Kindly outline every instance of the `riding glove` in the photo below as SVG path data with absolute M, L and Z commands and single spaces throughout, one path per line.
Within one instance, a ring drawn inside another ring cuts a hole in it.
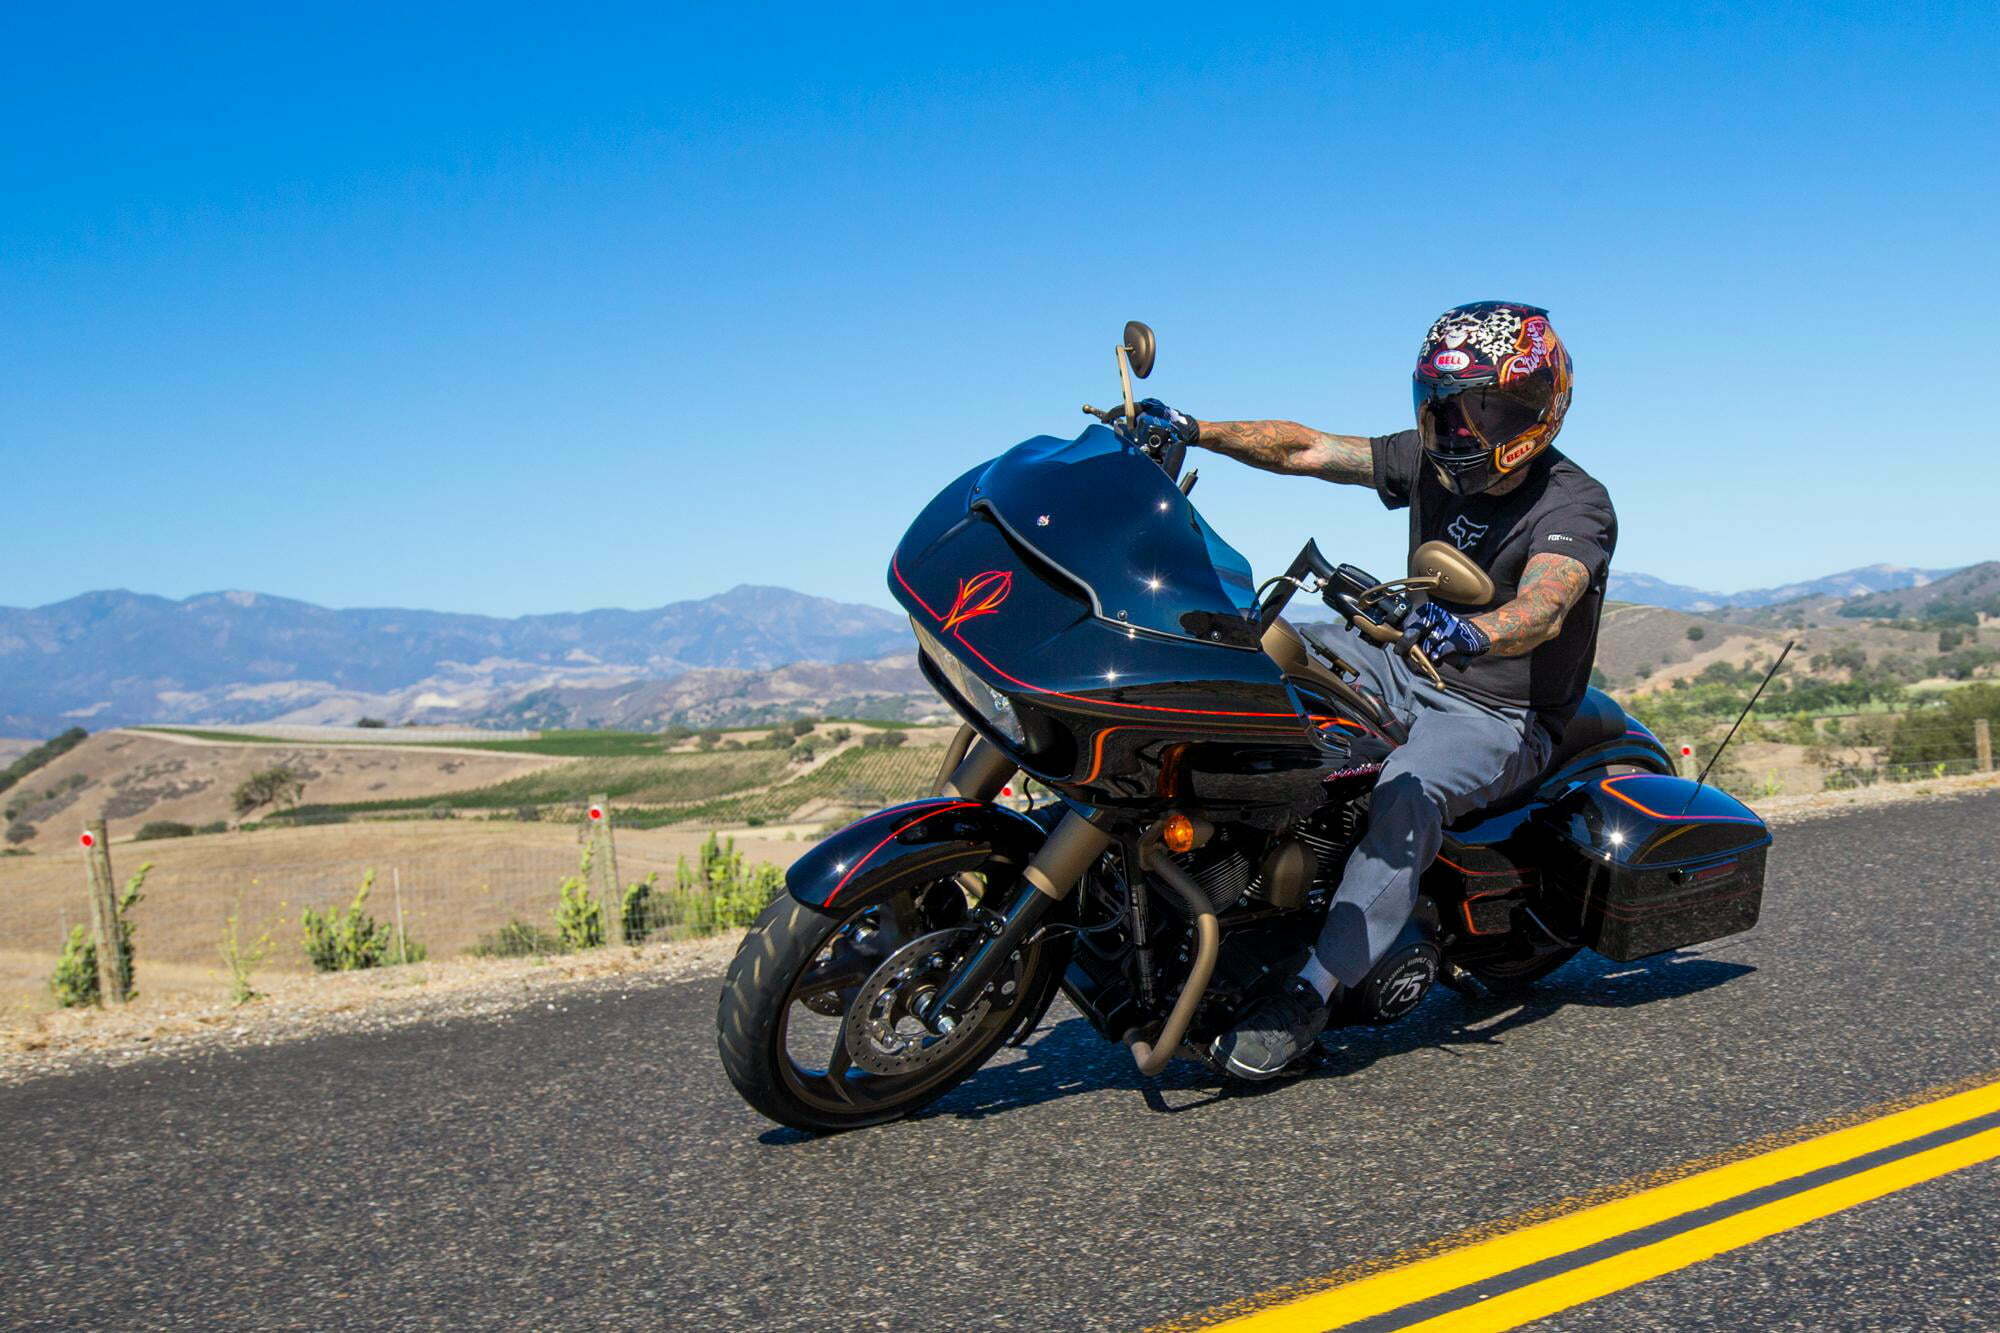
M 1196 444 L 1199 437 L 1199 424 L 1195 419 L 1155 398 L 1147 398 L 1135 404 L 1138 414 L 1138 432 L 1143 443 L 1177 443 L 1185 447 Z M 1156 442 L 1147 437 L 1156 435 L 1160 437 Z
M 1467 661 L 1490 650 L 1491 642 L 1487 634 L 1469 619 L 1459 617 L 1435 601 L 1426 601 L 1411 612 L 1405 622 L 1401 646 L 1406 650 L 1412 646 L 1420 647 L 1426 656 L 1436 663 L 1446 664 Z

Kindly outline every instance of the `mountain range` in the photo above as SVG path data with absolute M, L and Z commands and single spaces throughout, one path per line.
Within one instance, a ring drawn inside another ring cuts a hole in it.
M 93 592 L 37 609 L 0 608 L 0 735 L 41 736 L 77 723 L 93 728 L 142 722 L 350 721 L 365 714 L 392 720 L 461 720 L 503 707 L 527 693 L 557 686 L 606 686 L 639 679 L 671 679 L 697 669 L 767 670 L 800 661 L 847 662 L 909 651 L 908 624 L 901 615 L 773 587 L 743 585 L 716 596 L 637 611 L 607 610 L 502 618 L 406 609 L 335 610 L 256 592 L 219 592 L 179 600 L 120 591 Z
M 1731 593 L 1714 592 L 1671 583 L 1646 574 L 1612 570 L 1607 593 L 1611 600 L 1643 604 L 1690 612 L 1767 606 L 1807 598 L 1841 598 L 1920 587 L 1955 571 L 1949 570 L 1927 570 L 1877 563 L 1803 582 Z
M 79 723 L 93 730 L 137 723 L 350 723 L 359 718 L 530 726 L 661 726 L 676 722 L 750 722 L 805 713 L 902 718 L 929 716 L 938 706 L 915 667 L 906 620 L 896 613 L 773 587 L 743 585 L 714 596 L 639 611 L 603 610 L 503 618 L 407 609 L 332 609 L 255 592 L 218 592 L 179 600 L 122 591 L 94 592 L 35 609 L 0 608 L 0 736 L 42 737 Z M 1990 598 L 2000 565 L 1976 566 L 1954 573 L 1875 564 L 1802 583 L 1722 595 L 1614 570 L 1611 599 L 1694 613 L 1764 607 L 1805 598 L 1849 598 L 1851 615 L 1908 615 L 1934 594 Z

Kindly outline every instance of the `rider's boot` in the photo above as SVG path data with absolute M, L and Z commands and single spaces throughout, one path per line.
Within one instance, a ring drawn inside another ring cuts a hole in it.
M 1278 1077 L 1313 1049 L 1317 1036 L 1328 1025 L 1331 1001 L 1323 999 L 1311 983 L 1295 975 L 1279 991 L 1256 1004 L 1234 1028 L 1214 1039 L 1209 1056 L 1228 1073 L 1245 1080 L 1263 1080 Z

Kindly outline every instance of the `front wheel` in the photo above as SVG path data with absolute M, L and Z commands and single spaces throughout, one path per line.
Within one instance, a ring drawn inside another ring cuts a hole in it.
M 778 1123 L 810 1131 L 836 1131 L 891 1121 L 933 1101 L 979 1068 L 1026 1017 L 1025 997 L 1039 992 L 1040 970 L 1054 961 L 1039 941 L 1026 945 L 983 998 L 947 1036 L 932 1035 L 914 1015 L 985 935 L 971 911 L 981 876 L 930 877 L 919 872 L 903 882 L 877 888 L 864 903 L 815 909 L 783 893 L 766 908 L 747 934 L 727 974 L 718 1010 L 718 1042 L 723 1065 L 733 1085 L 752 1107 Z

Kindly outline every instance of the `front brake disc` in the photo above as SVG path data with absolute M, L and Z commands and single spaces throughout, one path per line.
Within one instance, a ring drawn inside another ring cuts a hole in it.
M 854 1064 L 869 1072 L 886 1075 L 907 1074 L 935 1064 L 964 1044 L 991 1010 L 991 996 L 983 996 L 965 1013 L 951 1033 L 940 1036 L 931 1032 L 916 1015 L 916 1007 L 936 995 L 959 963 L 984 936 L 976 927 L 959 926 L 922 935 L 891 954 L 861 987 L 849 1009 L 844 1028 L 844 1044 Z

